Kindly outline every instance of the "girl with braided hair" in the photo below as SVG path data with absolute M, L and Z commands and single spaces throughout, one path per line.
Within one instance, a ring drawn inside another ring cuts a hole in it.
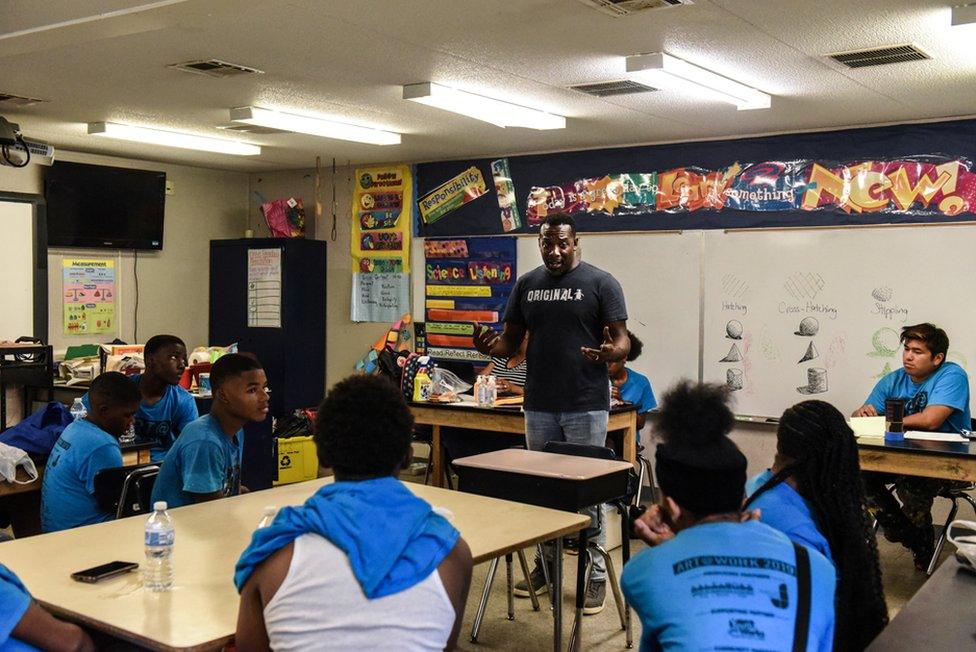
M 835 650 L 863 650 L 888 623 L 887 609 L 883 592 L 876 541 L 868 514 L 860 473 L 857 447 L 853 433 L 840 412 L 827 402 L 811 400 L 799 403 L 783 412 L 777 434 L 777 451 L 772 468 L 748 482 L 746 508 L 760 508 L 762 521 L 783 532 L 794 541 L 819 551 L 834 562 L 837 572 Z

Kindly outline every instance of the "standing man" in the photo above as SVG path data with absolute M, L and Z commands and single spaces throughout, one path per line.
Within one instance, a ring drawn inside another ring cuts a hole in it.
M 904 424 L 906 430 L 957 432 L 970 429 L 969 384 L 967 373 L 958 365 L 944 360 L 950 343 L 946 332 L 928 322 L 902 328 L 901 336 L 903 367 L 886 375 L 878 382 L 864 405 L 854 412 L 853 416 L 884 415 L 886 398 L 906 400 Z M 886 473 L 864 472 L 863 476 L 869 509 L 882 527 L 883 534 L 889 541 L 901 543 L 912 551 L 915 565 L 920 571 L 927 568 L 934 550 L 934 531 L 931 514 L 934 498 L 940 491 L 955 484 L 951 481 Z M 901 505 L 885 487 L 892 483 Z
M 477 327 L 474 339 L 476 348 L 486 355 L 506 357 L 516 353 L 527 330 L 531 331 L 526 356 L 527 367 L 524 407 L 527 446 L 531 450 L 542 450 L 548 441 L 564 441 L 603 446 L 606 439 L 609 404 L 608 363 L 626 359 L 630 346 L 626 326 L 627 315 L 623 293 L 619 284 L 610 274 L 579 260 L 575 221 L 565 214 L 549 215 L 540 229 L 539 246 L 543 265 L 518 278 L 509 300 L 501 335 L 486 327 Z M 587 590 L 584 614 L 598 614 L 604 607 L 606 571 L 602 558 L 596 556 Z M 536 591 L 547 589 L 540 559 L 529 579 Z M 516 586 L 516 594 L 528 597 L 528 586 L 523 582 Z M 594 523 L 599 523 L 599 509 L 588 511 Z M 606 541 L 602 525 L 597 541 L 602 545 Z

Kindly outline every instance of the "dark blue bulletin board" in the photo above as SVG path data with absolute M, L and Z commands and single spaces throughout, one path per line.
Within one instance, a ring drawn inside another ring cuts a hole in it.
M 425 255 L 425 327 L 427 350 L 433 358 L 480 362 L 488 359 L 473 348 L 474 322 L 500 328 L 506 306 L 517 276 L 516 261 L 516 238 L 511 237 L 428 239 L 424 241 Z
M 534 232 L 546 212 L 568 212 L 574 216 L 581 232 L 636 231 L 905 223 L 942 223 L 976 220 L 976 120 L 948 121 L 727 140 L 591 150 L 538 155 L 428 163 L 417 165 L 417 197 L 423 197 L 474 166 L 483 176 L 488 191 L 465 202 L 428 225 L 418 214 L 416 234 L 425 237 L 502 234 L 503 230 L 496 176 L 492 176 L 493 162 L 506 160 L 522 224 L 513 233 Z

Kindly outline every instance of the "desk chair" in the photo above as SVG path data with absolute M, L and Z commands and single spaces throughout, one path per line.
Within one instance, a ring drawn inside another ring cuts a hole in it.
M 95 496 L 100 506 L 115 513 L 115 519 L 149 512 L 151 507 L 151 493 L 160 468 L 157 464 L 144 464 L 135 466 L 106 468 L 98 472 L 94 478 Z
M 593 553 L 598 554 L 604 559 L 610 584 L 622 628 L 626 633 L 627 648 L 633 647 L 630 612 L 622 596 L 615 568 L 610 554 L 595 539 L 603 524 L 599 523 L 586 528 L 586 588 L 588 589 L 590 573 L 593 565 Z M 609 447 L 570 442 L 548 441 L 544 448 L 544 452 L 609 460 L 617 460 L 615 452 Z M 627 493 L 617 499 L 608 502 L 616 507 L 625 524 L 629 516 L 629 506 L 640 493 L 639 480 L 643 479 L 643 464 L 641 464 L 641 471 L 639 475 L 631 469 Z M 577 649 L 581 615 L 577 613 L 572 631 L 569 650 Z M 622 561 L 625 565 L 629 560 L 629 536 L 623 536 L 622 541 Z M 598 519 L 602 521 L 602 510 L 598 510 Z
M 947 518 L 944 524 L 942 531 L 937 540 L 932 557 L 926 570 L 928 576 L 932 575 L 943 547 L 947 539 L 950 524 L 954 520 L 958 510 L 958 500 L 966 500 L 973 508 L 976 513 L 976 500 L 967 493 L 976 489 L 976 483 L 967 483 L 966 485 L 957 487 L 948 487 L 939 493 L 938 496 L 950 500 L 952 504 Z

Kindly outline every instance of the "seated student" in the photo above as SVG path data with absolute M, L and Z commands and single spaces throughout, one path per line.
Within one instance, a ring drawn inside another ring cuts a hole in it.
M 17 576 L 4 565 L 0 564 L 0 650 L 7 652 L 31 651 L 41 649 L 56 652 L 77 652 L 94 650 L 95 646 L 86 632 L 76 625 L 58 620 L 32 600 L 29 592 Z
M 145 344 L 143 354 L 146 367 L 145 373 L 129 377 L 138 386 L 141 397 L 141 404 L 135 420 L 135 433 L 138 440 L 158 442 L 150 451 L 152 462 L 158 462 L 163 459 L 175 439 L 186 425 L 198 418 L 199 414 L 193 397 L 178 384 L 187 364 L 187 353 L 185 343 L 176 336 L 163 334 L 151 337 Z M 86 409 L 89 409 L 87 393 L 82 399 Z
M 449 463 L 455 459 L 508 448 L 525 443 L 508 433 L 449 427 L 441 427 L 442 445 Z M 489 364 L 478 374 L 482 376 L 492 375 L 496 376 L 496 388 L 499 396 L 523 396 L 527 370 L 526 355 L 529 333 L 526 332 L 519 349 L 510 357 L 491 356 Z
M 320 488 L 302 507 L 284 507 L 270 526 L 257 530 L 237 564 L 234 581 L 241 595 L 236 640 L 238 650 L 379 649 L 428 650 L 454 649 L 457 639 L 471 576 L 471 552 L 457 530 L 425 501 L 414 496 L 397 478 L 398 471 L 410 462 L 413 418 L 398 389 L 382 377 L 352 376 L 335 385 L 318 408 L 315 439 L 321 464 L 334 468 L 335 481 Z
M 752 518 L 742 508 L 747 460 L 728 436 L 734 422 L 726 388 L 716 385 L 698 385 L 685 381 L 667 391 L 657 424 L 663 441 L 656 449 L 656 470 L 662 493 L 661 500 L 635 522 L 634 532 L 652 547 L 635 555 L 623 570 L 622 587 L 625 595 L 638 614 L 643 626 L 641 650 L 708 649 L 830 650 L 833 643 L 835 570 L 822 554 L 793 543 L 782 533 Z
M 243 446 L 243 426 L 250 421 L 261 422 L 267 417 L 269 399 L 265 373 L 260 363 L 253 357 L 242 354 L 227 354 L 218 359 L 211 371 L 213 401 L 210 413 L 201 417 L 187 425 L 166 456 L 152 491 L 152 502 L 165 501 L 170 508 L 236 495 L 247 490 L 239 483 Z
M 102 469 L 124 466 L 118 438 L 124 435 L 132 423 L 139 404 L 139 392 L 124 374 L 109 371 L 95 378 L 89 391 L 91 407 L 86 417 L 73 422 L 66 427 L 55 444 L 45 466 L 41 496 L 41 519 L 43 532 L 52 532 L 107 521 L 113 517 L 112 513 L 98 503 L 94 493 L 94 477 Z
M 876 543 L 869 520 L 861 480 L 857 445 L 852 431 L 839 411 L 824 401 L 804 401 L 786 410 L 781 417 L 777 434 L 777 450 L 772 468 L 752 479 L 747 485 L 748 499 L 746 508 L 759 508 L 761 515 L 760 520 L 785 534 L 794 541 L 819 552 L 834 562 L 837 572 L 835 650 L 863 650 L 885 626 L 888 620 Z
M 889 373 L 877 383 L 864 405 L 854 412 L 854 416 L 884 415 L 886 398 L 900 398 L 906 400 L 904 424 L 906 430 L 957 432 L 971 427 L 969 401 L 969 383 L 967 374 L 959 365 L 945 360 L 949 344 L 947 333 L 930 323 L 904 327 L 901 334 L 903 368 Z M 870 510 L 881 526 L 884 535 L 889 541 L 901 543 L 912 551 L 916 567 L 924 570 L 930 561 L 934 547 L 934 533 L 931 511 L 935 496 L 947 487 L 965 485 L 951 481 L 872 472 L 862 474 Z M 885 486 L 893 484 L 901 505 Z
M 624 361 L 608 362 L 608 374 L 612 383 L 611 392 L 611 399 L 621 400 L 637 406 L 637 422 L 638 438 L 640 431 L 645 425 L 647 413 L 658 406 L 649 379 L 644 375 L 632 369 L 627 368 Z M 630 350 L 626 358 L 626 362 L 634 362 L 641 354 L 643 346 L 642 341 L 628 329 L 627 333 L 631 343 Z

